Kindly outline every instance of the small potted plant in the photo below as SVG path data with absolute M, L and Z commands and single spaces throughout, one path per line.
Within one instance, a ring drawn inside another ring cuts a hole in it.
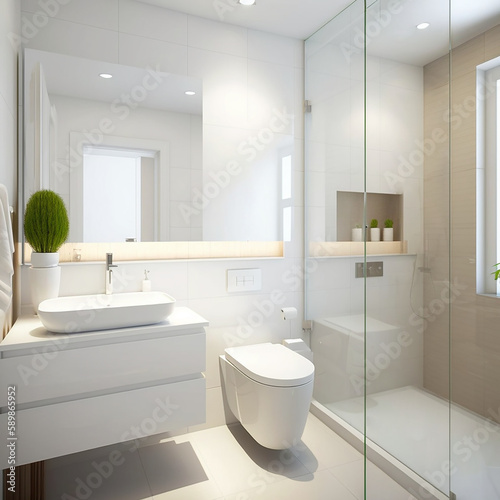
M 357 242 L 363 241 L 362 225 L 356 224 L 357 225 L 353 228 L 352 229 L 352 241 Z
M 500 276 L 500 263 L 498 263 L 493 266 L 494 267 L 498 268 L 493 272 L 490 274 L 493 274 L 495 280 L 498 280 Z
M 393 220 L 391 219 L 386 219 L 384 223 L 383 240 L 384 241 L 393 241 Z
M 376 219 L 372 219 L 370 225 L 370 234 L 371 240 L 372 242 L 376 242 L 380 241 L 380 228 L 378 228 L 378 220 Z
M 59 293 L 60 276 L 59 257 L 58 250 L 67 238 L 69 231 L 69 223 L 67 211 L 62 198 L 52 190 L 42 190 L 34 193 L 30 198 L 26 206 L 24 220 L 24 232 L 26 241 L 32 248 L 30 276 L 32 303 L 36 311 L 40 302 L 48 298 L 57 297 Z

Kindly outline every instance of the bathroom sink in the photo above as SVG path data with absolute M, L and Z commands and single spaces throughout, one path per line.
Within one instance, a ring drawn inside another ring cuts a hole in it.
M 121 293 L 108 295 L 102 294 L 62 297 L 44 300 L 39 304 L 38 315 L 42 323 L 47 330 L 58 333 L 72 333 L 120 328 L 154 324 L 163 321 L 173 312 L 176 300 L 164 292 L 147 292 Z

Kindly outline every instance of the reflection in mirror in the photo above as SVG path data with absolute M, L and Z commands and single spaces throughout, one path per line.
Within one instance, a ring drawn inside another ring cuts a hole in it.
M 155 218 L 154 196 L 155 176 L 154 152 L 148 157 L 146 152 L 141 152 L 128 149 L 103 149 L 86 147 L 83 153 L 83 204 L 86 208 L 81 242 L 99 242 L 104 241 L 117 242 L 156 241 L 154 222 Z M 71 224 L 73 228 L 78 227 L 77 224 Z
M 36 189 L 52 189 L 62 196 L 68 207 L 71 225 L 69 241 L 77 242 L 128 241 L 168 241 L 176 238 L 175 232 L 184 229 L 183 239 L 202 239 L 202 217 L 186 220 L 169 216 L 172 202 L 189 202 L 190 188 L 202 185 L 202 85 L 199 79 L 162 73 L 152 68 L 142 69 L 33 50 L 25 50 L 25 163 L 24 188 L 25 200 Z M 171 185 L 185 180 L 187 185 L 182 196 L 172 193 Z M 132 168 L 123 166 L 125 158 L 137 165 Z M 98 164 L 95 156 L 100 150 L 101 160 Z M 105 79 L 100 76 L 105 72 L 113 77 Z
M 69 242 L 115 241 L 280 241 L 290 237 L 292 198 L 282 199 L 283 161 L 291 161 L 293 150 L 293 116 L 285 109 L 269 108 L 269 119 L 259 129 L 245 125 L 236 127 L 202 122 L 202 83 L 200 79 L 163 73 L 154 68 L 131 67 L 29 49 L 25 49 L 24 72 L 24 126 L 25 150 L 23 180 L 25 201 L 36 189 L 49 188 L 59 193 L 67 204 L 71 222 Z M 152 170 L 136 167 L 136 178 L 141 178 L 141 186 L 120 186 L 126 175 L 115 172 L 99 179 L 99 189 L 84 173 L 86 166 L 85 156 L 89 149 L 119 150 L 126 155 L 140 154 L 142 165 L 150 161 Z M 119 230 L 125 211 L 117 208 L 116 193 L 121 193 L 137 209 L 130 216 L 130 226 Z M 211 110 L 226 106 L 225 96 L 209 91 L 205 105 Z M 96 234 L 83 229 L 93 226 L 97 211 L 103 232 Z M 234 95 L 247 99 L 247 84 L 232 89 Z M 266 108 L 269 101 L 265 91 L 259 99 Z M 101 78 L 104 72 L 113 78 Z M 110 216 L 117 212 L 120 220 Z M 88 207 L 88 199 L 96 206 Z

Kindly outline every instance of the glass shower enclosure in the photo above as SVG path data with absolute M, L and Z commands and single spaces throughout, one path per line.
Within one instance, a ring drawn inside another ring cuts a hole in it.
M 370 486 L 381 468 L 408 491 L 408 499 L 453 498 L 460 500 L 500 500 L 500 341 L 494 325 L 500 317 L 500 301 L 477 293 L 475 279 L 477 216 L 476 201 L 480 199 L 476 160 L 476 66 L 500 54 L 493 41 L 500 32 L 498 26 L 474 36 L 454 24 L 453 0 L 378 0 L 371 2 L 356 0 L 306 41 L 305 60 L 306 269 L 306 317 L 312 321 L 311 345 L 316 368 L 313 412 L 363 452 L 366 461 L 359 473 L 367 499 L 390 497 Z M 431 22 L 427 30 L 417 24 Z

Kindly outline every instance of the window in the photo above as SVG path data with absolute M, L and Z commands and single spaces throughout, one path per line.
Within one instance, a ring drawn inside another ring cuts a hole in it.
M 477 93 L 476 97 L 477 107 L 477 182 L 476 211 L 477 293 L 500 295 L 500 280 L 495 281 L 491 273 L 496 269 L 494 265 L 500 262 L 500 134 L 500 57 L 478 66 L 477 75 Z
M 281 167 L 282 191 L 281 195 L 282 205 L 282 215 L 283 241 L 287 242 L 291 241 L 292 215 L 292 158 L 290 154 L 281 157 Z
M 142 151 L 132 149 L 85 146 L 83 150 L 83 208 L 83 242 L 100 242 L 155 241 L 154 227 L 155 171 L 154 152 Z

